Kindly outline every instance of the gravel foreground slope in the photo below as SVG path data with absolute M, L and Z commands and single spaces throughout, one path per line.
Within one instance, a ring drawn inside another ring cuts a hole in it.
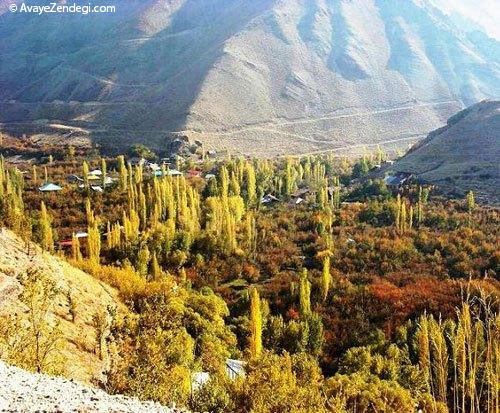
M 59 377 L 51 377 L 40 374 L 34 374 L 6 364 L 0 361 L 0 412 L 83 412 L 87 413 L 94 412 L 117 412 L 186 413 L 186 411 L 166 407 L 154 402 L 142 402 L 136 399 L 123 396 L 112 396 L 101 390 L 93 389 Z

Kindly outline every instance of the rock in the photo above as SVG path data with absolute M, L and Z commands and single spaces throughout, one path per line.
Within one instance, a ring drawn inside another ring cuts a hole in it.
M 59 412 L 63 413 L 76 412 L 84 412 L 157 413 L 188 413 L 187 411 L 177 408 L 170 408 L 151 401 L 141 401 L 137 399 L 118 395 L 110 395 L 101 390 L 92 390 L 84 386 L 60 377 L 51 377 L 46 375 L 31 373 L 13 366 L 8 365 L 0 361 L 0 412 Z

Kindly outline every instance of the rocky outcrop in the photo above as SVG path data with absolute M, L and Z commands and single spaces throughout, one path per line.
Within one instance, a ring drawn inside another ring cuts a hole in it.
M 121 396 L 112 396 L 103 391 L 83 386 L 73 381 L 57 377 L 50 377 L 45 375 L 30 373 L 16 367 L 10 366 L 0 361 L 0 411 L 16 413 L 23 412 L 57 412 L 64 413 L 68 412 L 105 413 L 185 413 L 185 411 L 174 408 L 169 408 L 153 402 L 142 402 L 137 399 Z

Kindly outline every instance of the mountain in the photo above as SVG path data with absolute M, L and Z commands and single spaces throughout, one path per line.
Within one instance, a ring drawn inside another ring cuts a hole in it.
M 41 283 L 35 284 L 49 290 L 48 286 L 53 283 L 56 294 L 50 298 L 50 307 L 46 313 L 48 322 L 57 329 L 58 334 L 53 336 L 59 350 L 50 361 L 51 367 L 64 376 L 84 383 L 94 384 L 103 380 L 103 373 L 107 368 L 107 360 L 100 357 L 97 351 L 96 318 L 112 308 L 119 315 L 126 314 L 125 306 L 121 303 L 115 290 L 82 271 L 73 267 L 64 260 L 44 252 L 37 246 L 25 242 L 8 230 L 0 228 L 0 333 L 0 359 L 14 361 L 22 366 L 31 360 L 20 360 L 21 355 L 16 353 L 19 348 L 16 344 L 16 336 L 23 340 L 17 344 L 26 347 L 32 342 L 25 323 L 23 331 L 12 331 L 6 347 L 2 346 L 6 333 L 3 317 L 15 317 L 20 314 L 34 315 L 38 321 L 44 313 L 41 305 L 30 309 L 20 297 L 28 285 L 36 285 L 26 283 L 22 278 L 29 274 L 38 277 Z M 49 349 L 48 339 L 43 339 L 43 349 Z M 109 326 L 104 331 L 104 341 L 109 334 Z M 52 296 L 47 292 L 46 297 Z
M 500 203 L 500 195 L 498 189 L 500 185 L 500 168 L 498 160 L 500 159 L 500 101 L 483 101 L 456 114 L 448 120 L 447 125 L 429 134 L 427 138 L 394 164 L 393 168 L 397 171 L 414 173 L 422 180 L 463 193 L 473 189 L 477 198 L 494 203 Z
M 360 153 L 379 144 L 388 148 L 406 147 L 446 121 L 454 112 L 483 99 L 500 97 L 500 43 L 478 30 L 462 30 L 454 19 L 424 0 L 110 0 L 106 4 L 116 5 L 116 13 L 80 15 L 66 13 L 41 15 L 6 11 L 0 17 L 0 121 L 4 130 L 16 133 L 42 133 L 66 138 L 63 142 L 95 141 L 114 153 L 140 141 L 158 150 L 168 150 L 170 141 L 178 136 L 202 142 L 206 148 L 228 148 L 235 152 L 263 156 L 335 150 L 341 153 Z

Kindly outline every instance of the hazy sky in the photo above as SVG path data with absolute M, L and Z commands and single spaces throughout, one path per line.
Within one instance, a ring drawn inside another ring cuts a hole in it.
M 458 12 L 484 27 L 488 34 L 500 41 L 500 0 L 432 0 L 436 5 L 448 13 L 454 11 Z

